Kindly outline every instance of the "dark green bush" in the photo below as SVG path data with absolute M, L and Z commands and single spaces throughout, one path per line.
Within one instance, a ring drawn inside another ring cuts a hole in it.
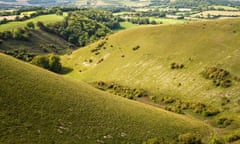
M 186 133 L 186 134 L 179 135 L 178 140 L 180 144 L 201 144 L 202 143 L 200 138 L 194 134 L 190 133 Z
M 147 96 L 147 93 L 142 89 L 131 88 L 117 84 L 112 82 L 113 83 L 107 83 L 102 81 L 98 81 L 100 82 L 96 82 L 92 84 L 99 89 L 106 91 L 108 91 L 116 95 L 124 97 L 131 99 Z
M 178 139 L 179 143 L 184 144 L 201 144 L 201 139 L 194 134 L 190 133 L 186 133 L 186 134 L 179 135 Z
M 61 72 L 62 66 L 60 62 L 60 58 L 58 56 L 51 54 L 47 55 L 41 55 L 34 57 L 32 61 L 30 62 L 33 64 L 38 66 L 49 70 L 54 72 L 59 73 Z
M 34 23 L 32 22 L 28 22 L 27 24 L 27 28 L 34 29 L 35 27 Z
M 227 142 L 232 142 L 240 140 L 240 133 L 234 133 L 232 134 L 227 136 L 226 139 Z
M 138 50 L 140 47 L 138 44 L 137 46 L 136 46 L 133 48 L 131 49 L 134 51 Z
M 175 99 L 171 98 L 173 97 L 166 96 L 164 97 L 160 100 L 166 104 L 169 104 L 175 102 Z
M 173 69 L 183 69 L 184 68 L 184 64 L 179 64 L 174 62 L 170 64 L 172 65 L 170 66 L 172 70 Z
M 230 125 L 231 125 L 231 124 L 233 120 L 231 119 L 227 119 L 229 118 L 221 117 L 223 118 L 218 118 L 216 122 L 218 126 L 219 127 L 224 128 Z
M 227 71 L 223 69 L 220 69 L 216 67 L 206 67 L 208 68 L 204 68 L 206 69 L 201 73 L 203 77 L 207 78 L 205 79 L 210 79 L 212 80 L 214 85 L 216 86 L 220 86 L 226 88 L 231 86 L 232 84 L 231 75 L 230 77 L 230 72 Z

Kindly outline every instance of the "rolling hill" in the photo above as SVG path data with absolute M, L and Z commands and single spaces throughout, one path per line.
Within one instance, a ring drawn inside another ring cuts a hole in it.
M 196 120 L 176 114 L 134 101 L 132 101 L 103 92 L 93 88 L 85 83 L 69 79 L 15 59 L 0 53 L 0 106 L 0 143 L 82 143 L 141 143 L 145 141 L 154 139 L 164 143 L 176 143 L 177 137 L 182 134 L 189 133 L 194 133 L 200 136 L 205 142 L 211 138 L 211 131 L 208 126 Z
M 210 123 L 216 126 L 216 119 L 223 117 L 227 117 L 234 120 L 233 125 L 225 129 L 220 129 L 227 133 L 239 128 L 240 96 L 239 98 L 240 84 L 239 80 L 240 74 L 239 63 L 240 49 L 240 43 L 239 39 L 240 35 L 240 19 L 229 19 L 225 20 L 218 20 L 189 23 L 173 25 L 151 26 L 144 26 L 123 31 L 110 36 L 96 43 L 73 52 L 72 55 L 65 55 L 62 59 L 64 65 L 75 69 L 66 76 L 76 79 L 80 79 L 90 83 L 98 81 L 113 82 L 123 85 L 135 88 L 141 88 L 149 92 L 150 97 L 154 97 L 160 101 L 166 97 L 169 97 L 175 100 L 180 100 L 188 102 L 199 102 L 219 110 L 220 113 L 215 117 L 209 119 Z M 215 83 L 218 80 L 209 80 L 215 76 L 211 75 L 206 79 L 203 72 L 212 68 L 222 71 L 226 71 L 231 82 L 231 86 L 227 88 L 222 87 Z M 183 68 L 179 68 L 180 64 Z M 227 99 L 227 103 L 223 102 Z

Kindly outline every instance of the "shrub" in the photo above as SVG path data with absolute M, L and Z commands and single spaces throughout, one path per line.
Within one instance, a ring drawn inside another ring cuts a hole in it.
M 231 100 L 226 97 L 222 97 L 221 100 L 221 105 L 223 106 L 229 103 L 230 101 Z
M 51 54 L 47 55 L 43 55 L 35 56 L 31 62 L 33 64 L 38 66 L 49 70 L 57 73 L 61 72 L 62 66 L 60 62 L 60 58 L 58 56 Z
M 170 66 L 172 70 L 173 69 L 183 69 L 184 68 L 184 64 L 179 64 L 174 62 L 170 64 L 172 65 Z
M 45 56 L 37 56 L 35 57 L 34 57 L 31 63 L 40 67 L 47 69 L 49 69 L 49 65 L 48 58 Z
M 229 134 L 226 138 L 226 141 L 229 142 L 233 142 L 239 140 L 240 140 L 240 133 L 235 133 L 230 135 Z
M 217 123 L 219 127 L 224 128 L 230 125 L 231 125 L 231 124 L 233 120 L 223 117 L 218 119 L 217 119 L 216 123 Z
M 190 133 L 186 133 L 186 134 L 179 135 L 178 139 L 179 143 L 184 144 L 201 144 L 201 139 L 194 134 Z
M 27 25 L 28 28 L 33 29 L 35 28 L 35 26 L 33 22 L 28 22 Z
M 140 47 L 138 44 L 137 46 L 136 46 L 133 48 L 131 49 L 134 51 L 138 50 Z
M 49 69 L 50 70 L 54 72 L 59 73 L 61 71 L 62 67 L 61 63 L 60 62 L 60 58 L 58 56 L 51 54 L 49 55 L 48 55 Z
M 166 104 L 169 104 L 174 102 L 176 100 L 171 97 L 166 96 L 164 97 L 160 100 Z
M 229 72 L 223 69 L 219 69 L 215 67 L 206 67 L 208 68 L 204 68 L 206 69 L 201 73 L 203 77 L 205 77 L 207 79 L 211 79 L 213 80 L 213 84 L 216 86 L 220 86 L 226 88 L 231 86 L 232 84 L 231 77 Z

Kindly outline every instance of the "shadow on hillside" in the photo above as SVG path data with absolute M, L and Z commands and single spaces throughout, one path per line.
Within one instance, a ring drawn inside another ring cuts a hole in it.
M 60 74 L 65 75 L 63 74 L 67 74 L 73 71 L 73 69 L 71 68 L 66 67 L 62 67 L 62 69 L 60 73 Z

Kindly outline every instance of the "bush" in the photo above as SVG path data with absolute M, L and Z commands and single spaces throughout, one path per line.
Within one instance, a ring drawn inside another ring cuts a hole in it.
M 49 63 L 49 70 L 50 70 L 57 73 L 61 71 L 62 67 L 62 66 L 60 62 L 60 58 L 59 57 L 52 54 L 51 53 L 48 57 Z
M 47 69 L 49 69 L 49 64 L 47 56 L 38 56 L 34 57 L 31 63 L 40 67 Z
M 138 50 L 140 47 L 138 44 L 137 46 L 136 46 L 133 48 L 131 49 L 134 51 Z
M 184 68 L 184 64 L 179 64 L 174 62 L 172 63 L 171 64 L 171 69 L 183 69 Z
M 230 72 L 227 71 L 223 69 L 220 69 L 216 67 L 208 67 L 201 73 L 206 79 L 210 79 L 212 80 L 214 85 L 216 86 L 220 86 L 226 88 L 231 86 L 232 84 L 231 75 L 230 77 Z
M 35 26 L 33 22 L 28 22 L 27 25 L 28 28 L 33 29 L 35 28 Z
M 216 123 L 217 123 L 219 127 L 224 128 L 230 125 L 231 125 L 231 124 L 233 120 L 223 117 L 218 119 L 217 119 Z
M 229 134 L 226 138 L 226 141 L 229 142 L 233 142 L 239 140 L 240 140 L 240 133 L 235 133 L 230 135 Z
M 58 56 L 51 54 L 47 55 L 43 55 L 34 57 L 31 63 L 38 66 L 49 70 L 54 72 L 59 73 L 61 72 L 62 66 L 60 62 L 60 58 Z
M 175 102 L 175 101 L 176 100 L 171 97 L 166 96 L 162 98 L 162 102 L 166 103 L 164 104 L 169 104 Z
M 190 133 L 186 133 L 186 134 L 179 135 L 178 139 L 179 143 L 184 144 L 201 144 L 202 143 L 200 138 L 198 137 L 194 134 Z

